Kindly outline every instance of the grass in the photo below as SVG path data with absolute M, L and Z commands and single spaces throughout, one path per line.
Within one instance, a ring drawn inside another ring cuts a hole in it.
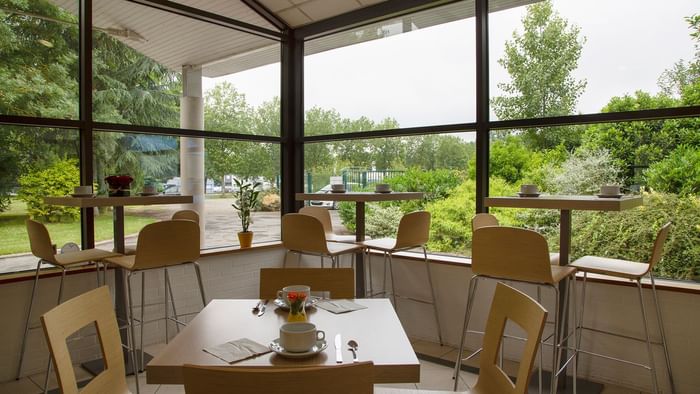
M 8 211 L 0 213 L 0 255 L 30 252 L 29 242 L 26 230 L 25 221 L 28 217 L 24 202 L 17 200 L 13 200 Z M 74 242 L 80 244 L 80 222 L 72 222 L 70 223 L 45 223 L 52 240 L 59 248 L 67 242 Z M 112 216 L 108 214 L 95 216 L 95 242 L 112 239 L 113 225 Z M 125 220 L 125 234 L 132 234 L 137 232 L 145 225 L 156 221 L 156 219 L 142 216 L 126 215 Z

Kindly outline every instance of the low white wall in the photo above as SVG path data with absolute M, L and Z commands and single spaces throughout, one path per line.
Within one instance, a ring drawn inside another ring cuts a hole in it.
M 666 331 L 678 393 L 697 393 L 700 386 L 700 374 L 696 373 L 700 342 L 696 337 L 700 323 L 699 294 L 659 291 L 660 303 L 664 313 Z M 200 260 L 207 298 L 258 298 L 259 268 L 281 266 L 284 254 L 282 249 L 254 249 L 249 252 L 207 257 Z M 615 330 L 627 335 L 642 337 L 643 333 L 636 288 L 609 284 L 589 283 L 587 293 L 586 324 L 597 328 Z M 0 327 L 0 382 L 14 379 L 18 360 L 22 333 L 32 281 L 0 284 L 0 298 L 3 302 L 3 323 Z M 467 289 L 471 271 L 468 267 L 433 263 L 431 268 L 436 288 L 444 340 L 447 345 L 457 346 L 463 321 Z M 598 382 L 611 382 L 640 390 L 651 391 L 651 382 L 647 370 L 581 355 L 579 374 Z M 437 342 L 432 307 L 399 299 L 398 314 L 409 336 Z M 394 258 L 394 272 L 397 288 L 401 294 L 424 299 L 429 297 L 425 268 L 422 263 L 414 260 Z M 186 266 L 169 269 L 179 313 L 195 312 L 202 308 L 193 268 Z M 594 350 L 646 362 L 646 345 L 589 333 L 583 342 Z M 31 332 L 23 375 L 44 371 L 48 357 L 42 331 L 38 329 Z M 146 316 L 163 316 L 163 274 L 155 271 L 146 275 Z M 470 327 L 476 329 L 483 328 L 495 283 L 485 280 L 480 283 Z M 82 330 L 71 343 L 75 362 L 97 358 L 99 354 L 95 337 L 89 330 Z M 55 305 L 59 278 L 48 278 L 41 281 L 33 322 L 38 324 L 38 316 Z M 95 273 L 68 276 L 65 289 L 65 297 L 72 297 L 95 287 Z M 164 342 L 164 322 L 146 324 L 145 344 Z M 662 389 L 669 393 L 662 350 L 658 345 L 655 349 L 655 358 Z M 381 285 L 381 258 L 374 257 L 372 261 L 375 289 Z M 506 347 L 508 358 L 518 359 L 519 345 L 515 343 Z M 659 338 L 655 315 L 650 313 L 651 332 L 654 338 Z M 303 266 L 319 266 L 319 258 L 303 257 Z M 553 296 L 546 289 L 543 294 L 545 308 L 551 309 Z M 137 277 L 133 286 L 135 304 L 140 300 L 140 283 Z M 533 286 L 514 285 L 534 297 L 536 293 Z M 654 311 L 650 292 L 645 290 L 648 312 Z M 468 345 L 473 348 L 478 347 L 479 337 L 470 335 Z M 290 257 L 289 266 L 296 266 L 296 258 Z M 171 336 L 176 334 L 171 322 Z M 545 365 L 549 365 L 549 357 L 545 357 Z M 349 265 L 347 257 L 343 265 Z

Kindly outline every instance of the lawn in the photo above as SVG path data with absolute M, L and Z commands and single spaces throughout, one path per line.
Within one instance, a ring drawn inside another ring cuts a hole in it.
M 25 223 L 27 216 L 24 202 L 17 200 L 13 200 L 9 210 L 0 214 L 0 255 L 30 252 L 29 243 Z M 68 242 L 80 243 L 80 222 L 70 223 L 45 223 L 53 243 L 59 247 Z M 95 217 L 95 242 L 112 239 L 113 225 L 111 214 L 104 214 Z M 125 234 L 131 234 L 136 233 L 144 226 L 155 221 L 154 218 L 140 216 L 126 215 L 125 222 Z

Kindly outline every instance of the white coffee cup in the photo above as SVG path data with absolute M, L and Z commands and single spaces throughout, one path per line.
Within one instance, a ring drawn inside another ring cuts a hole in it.
M 375 185 L 375 191 L 380 192 L 386 192 L 391 190 L 390 187 L 390 185 L 385 183 L 378 183 L 376 184 Z
M 537 185 L 531 184 L 522 184 L 520 188 L 520 193 L 525 194 L 536 194 L 538 193 L 538 189 Z
M 305 299 L 308 300 L 310 296 L 311 291 L 309 286 L 305 285 L 291 285 L 285 287 L 281 290 L 277 292 L 277 297 L 287 303 L 287 296 L 289 292 L 304 293 L 305 295 Z
M 314 324 L 306 322 L 296 322 L 294 323 L 287 323 L 281 326 L 280 331 L 279 343 L 286 351 L 293 352 L 305 352 L 310 350 L 316 343 L 318 341 L 325 339 L 325 331 L 317 330 Z
M 78 186 L 74 187 L 74 194 L 79 195 L 88 195 L 93 193 L 93 191 L 92 186 Z
M 600 187 L 600 193 L 601 195 L 612 196 L 616 196 L 620 194 L 621 188 L 619 185 L 605 185 Z
M 156 192 L 156 186 L 151 184 L 149 184 L 143 186 L 143 193 L 150 194 L 155 194 Z

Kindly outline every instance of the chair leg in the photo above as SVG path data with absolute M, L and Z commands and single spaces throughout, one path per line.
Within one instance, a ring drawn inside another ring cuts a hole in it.
M 538 375 L 538 394 L 542 394 L 542 389 L 543 367 L 543 349 L 542 342 L 540 342 L 539 351 Z M 537 286 L 537 301 L 540 305 L 541 303 L 541 286 Z
M 374 291 L 373 282 L 373 278 L 371 260 L 371 254 L 369 253 L 369 249 L 367 249 L 363 252 L 365 255 L 365 259 L 364 257 L 363 261 L 366 261 L 365 267 L 368 275 L 369 280 L 368 281 L 369 285 L 369 289 L 365 289 L 365 297 L 373 297 Z
M 200 267 L 198 263 L 199 262 L 193 262 L 195 269 L 196 276 L 197 278 L 200 291 L 201 298 L 203 303 L 203 308 L 207 305 L 205 292 L 204 289 L 201 273 Z
M 48 385 L 53 363 L 51 356 L 49 354 L 44 382 L 44 393 L 47 393 L 49 388 Z M 62 273 L 60 282 L 56 305 L 60 305 L 62 300 L 64 284 L 65 277 L 66 275 L 66 271 L 65 267 L 61 267 Z
M 443 345 L 442 334 L 441 326 L 439 317 L 438 306 L 436 301 L 437 299 L 434 288 L 431 274 L 430 265 L 428 261 L 427 252 L 425 247 L 423 247 L 424 260 L 426 269 L 427 276 L 430 288 L 435 317 L 438 333 L 439 342 L 441 346 Z
M 139 347 L 140 353 L 139 372 L 142 372 L 145 368 L 145 364 L 144 353 L 143 349 L 144 337 L 144 332 L 145 298 L 145 271 L 141 271 L 141 292 L 140 315 L 140 335 L 139 340 L 140 344 Z
M 169 285 L 168 287 L 169 279 L 168 272 L 167 268 L 164 268 L 164 309 L 165 337 L 165 341 L 167 345 L 169 342 L 169 328 L 168 330 L 169 322 L 169 312 L 168 299 L 171 294 L 169 291 Z
M 387 252 L 383 252 L 383 279 L 382 292 L 382 296 L 385 297 L 387 293 L 387 277 L 388 279 L 387 270 Z
M 558 349 L 560 325 L 561 316 L 559 314 L 559 310 L 560 306 L 559 299 L 560 294 L 557 286 L 553 285 L 552 287 L 555 293 L 554 324 L 554 331 L 552 337 L 552 364 L 550 380 L 550 390 L 551 394 L 556 394 L 558 383 L 558 378 L 557 371 L 559 363 L 558 356 Z
M 649 364 L 652 381 L 653 391 L 654 394 L 658 394 L 658 385 L 652 348 L 650 338 L 648 326 L 648 321 L 646 311 L 644 304 L 641 280 L 637 278 L 637 284 L 642 315 L 643 321 L 644 330 L 646 341 L 649 360 Z
M 652 288 L 652 293 L 654 300 L 656 310 L 657 314 L 657 319 L 661 337 L 667 369 L 670 385 L 671 390 L 671 394 L 675 394 L 675 388 L 668 349 L 666 339 L 664 326 L 663 322 L 661 309 L 660 309 L 656 290 L 654 276 L 650 271 L 650 277 Z
M 170 302 L 171 306 L 172 304 L 173 316 L 176 321 L 175 324 L 176 332 L 179 333 L 180 331 L 179 326 L 180 325 L 176 322 L 179 321 L 179 316 L 177 313 L 170 279 L 168 271 L 168 270 L 167 266 L 165 269 L 166 283 L 168 293 L 169 293 Z M 166 321 L 166 328 L 167 326 L 167 319 Z
M 578 323 L 577 320 L 577 308 L 576 281 L 576 277 L 574 273 L 570 280 L 571 284 L 572 303 L 573 315 L 574 339 L 575 341 Z M 577 394 L 577 359 L 578 353 L 576 348 L 572 360 L 573 366 L 572 364 L 573 372 L 572 371 L 573 378 L 573 394 Z M 568 347 L 568 343 L 569 339 L 567 339 L 567 349 Z
M 128 331 L 127 336 L 129 341 L 130 347 L 132 369 L 132 373 L 134 374 L 136 389 L 137 394 L 140 394 L 139 379 L 138 375 L 139 373 L 139 368 L 137 363 L 134 319 L 133 302 L 131 288 L 131 280 L 132 272 L 125 272 L 127 275 L 123 275 L 124 285 L 126 289 L 126 294 L 124 295 L 125 301 L 128 306 L 127 310 L 128 312 Z
M 394 307 L 398 313 L 398 305 L 396 299 L 395 280 L 394 282 L 393 263 L 392 256 L 389 252 L 388 257 L 389 265 L 389 269 L 391 281 L 392 299 Z
M 29 307 L 26 318 L 25 325 L 24 333 L 21 346 L 19 363 L 17 371 L 16 379 L 19 380 L 20 378 L 26 346 L 27 338 L 30 326 L 31 312 L 32 314 L 34 300 L 36 295 L 37 291 L 40 269 L 42 262 L 41 258 L 37 264 L 34 283 L 33 284 Z
M 462 353 L 464 349 L 464 344 L 474 298 L 477 289 L 479 277 L 475 275 L 471 278 L 468 289 L 466 309 L 465 310 L 465 315 L 460 343 L 458 350 L 454 373 L 453 377 L 454 383 L 453 391 L 457 391 L 459 383 L 459 373 L 461 369 L 462 357 Z

